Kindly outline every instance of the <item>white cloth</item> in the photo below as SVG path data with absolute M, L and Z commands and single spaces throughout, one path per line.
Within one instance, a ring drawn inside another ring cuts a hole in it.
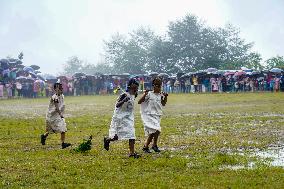
M 64 100 L 64 96 L 63 94 L 59 96 L 55 94 L 51 97 L 50 102 L 46 116 L 46 127 L 48 132 L 53 133 L 59 133 L 66 132 L 67 130 L 65 119 L 61 118 L 59 114 L 56 110 L 55 103 L 59 103 L 58 104 L 59 109 L 63 115 L 65 109 Z
M 157 131 L 161 132 L 160 120 L 161 120 L 162 113 L 162 109 L 161 98 L 165 97 L 161 94 L 154 93 L 151 91 L 149 91 L 147 95 L 145 97 L 145 101 L 141 103 L 141 110 L 140 108 L 142 122 L 143 122 L 145 134 L 147 136 L 150 134 L 154 133 Z
M 119 101 L 120 98 L 121 100 L 122 95 L 126 95 L 129 99 L 126 103 L 125 101 L 122 106 L 117 108 L 118 107 L 115 107 L 109 131 L 109 137 L 113 139 L 115 135 L 117 135 L 119 140 L 136 139 L 135 135 L 134 120 L 134 102 L 135 98 L 134 95 L 130 95 L 128 92 L 124 92 L 126 93 L 121 94 L 117 101 Z

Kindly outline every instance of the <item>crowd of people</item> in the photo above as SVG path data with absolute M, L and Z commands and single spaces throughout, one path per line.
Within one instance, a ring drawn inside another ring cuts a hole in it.
M 103 74 L 97 75 L 89 75 L 82 73 L 75 73 L 73 76 L 43 77 L 38 74 L 37 75 L 39 67 L 27 67 L 23 66 L 18 59 L 15 64 L 4 62 L 1 59 L 0 82 L 0 98 L 29 98 L 48 97 L 52 95 L 53 89 L 53 84 L 58 81 L 62 82 L 63 94 L 67 96 L 96 95 L 115 94 L 119 91 L 124 91 L 127 87 L 127 82 L 132 78 L 136 78 L 139 82 L 139 93 L 152 88 L 151 79 L 158 76 L 162 79 L 162 91 L 169 93 L 191 93 L 238 92 L 244 92 L 269 91 L 273 92 L 284 91 L 284 81 L 283 70 L 276 68 L 269 71 L 254 71 L 249 69 L 231 70 L 219 70 L 212 68 L 192 73 L 179 73 L 171 76 L 165 73 L 157 73 L 134 75 L 127 74 L 113 75 L 107 75 Z M 18 61 L 21 64 L 16 64 Z
M 119 90 L 125 90 L 127 83 L 131 76 L 107 75 L 94 76 L 88 75 L 84 75 L 79 77 L 70 77 L 62 76 L 55 78 L 57 79 L 42 80 L 30 77 L 30 79 L 20 80 L 10 80 L 7 82 L 0 81 L 0 98 L 13 98 L 17 97 L 22 98 L 28 98 L 49 97 L 52 93 L 52 86 L 56 81 L 60 81 L 63 86 L 63 94 L 69 96 L 94 95 L 114 94 Z M 239 72 L 231 73 L 221 75 L 211 74 L 201 74 L 183 75 L 180 77 L 169 77 L 161 76 L 163 84 L 162 87 L 163 91 L 170 93 L 201 93 L 206 92 L 210 93 L 219 92 L 244 92 L 269 91 L 273 92 L 284 91 L 284 76 L 283 72 L 277 74 L 273 73 L 269 73 L 253 76 L 244 74 L 237 76 L 234 75 Z M 141 75 L 135 76 L 139 81 L 140 83 L 139 92 L 147 89 L 151 89 L 151 78 L 158 75 Z

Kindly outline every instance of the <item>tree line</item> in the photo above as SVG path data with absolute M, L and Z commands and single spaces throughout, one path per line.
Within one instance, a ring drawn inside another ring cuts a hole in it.
M 222 28 L 220 27 L 216 28 L 210 27 L 204 22 L 194 15 L 189 14 L 180 19 L 169 23 L 165 36 L 159 36 L 149 28 L 141 27 L 133 31 L 126 35 L 119 34 L 115 34 L 108 40 L 104 41 L 104 53 L 105 61 L 98 64 L 92 64 L 84 62 L 75 56 L 69 58 L 65 65 L 64 70 L 64 74 L 72 74 L 75 72 L 84 72 L 88 74 L 102 73 L 105 74 L 120 74 L 124 73 L 137 74 L 142 74 L 154 72 L 173 74 L 180 72 L 189 72 L 206 69 L 212 67 L 223 70 L 231 70 L 240 69 L 240 67 L 247 67 L 257 70 L 270 69 L 274 67 L 284 68 L 284 60 L 283 56 L 279 56 L 273 57 L 265 61 L 265 65 L 261 64 L 262 60 L 261 54 L 252 51 L 253 43 L 249 43 L 240 37 L 240 30 L 229 24 Z

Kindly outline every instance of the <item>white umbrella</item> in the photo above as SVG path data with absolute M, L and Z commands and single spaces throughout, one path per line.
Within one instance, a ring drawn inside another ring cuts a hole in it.
M 279 68 L 273 68 L 269 71 L 271 72 L 276 73 L 281 73 L 283 70 Z

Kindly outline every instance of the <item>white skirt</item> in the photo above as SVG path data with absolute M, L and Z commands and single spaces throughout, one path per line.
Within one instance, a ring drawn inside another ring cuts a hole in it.
M 114 138 L 115 134 L 116 135 L 118 136 L 118 140 L 125 140 L 132 139 L 136 139 L 135 132 L 134 124 L 134 120 L 129 117 L 125 117 L 121 118 L 113 117 L 111 123 L 109 131 L 109 138 Z
M 66 126 L 65 119 L 58 116 L 57 118 L 53 119 L 46 119 L 46 128 L 49 133 L 60 133 L 67 132 L 67 128 Z
M 151 134 L 156 132 L 157 131 L 161 132 L 161 127 L 160 125 L 161 117 L 160 115 L 146 114 L 142 113 L 141 116 L 144 127 L 145 136 L 149 136 Z

